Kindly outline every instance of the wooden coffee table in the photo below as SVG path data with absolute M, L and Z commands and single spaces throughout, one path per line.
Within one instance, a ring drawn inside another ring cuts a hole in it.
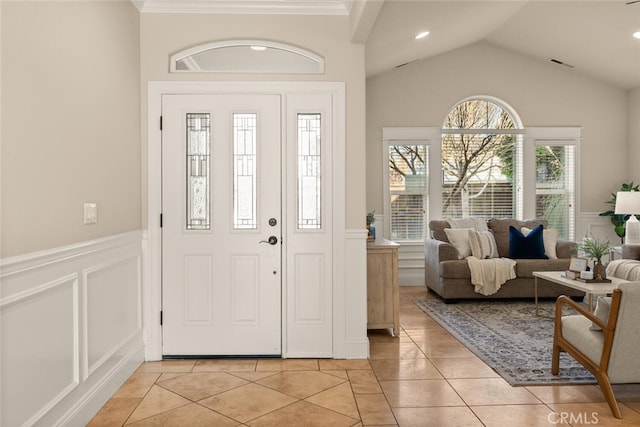
M 588 306 L 590 311 L 593 311 L 593 294 L 597 295 L 610 294 L 621 283 L 627 282 L 627 280 L 612 278 L 610 283 L 587 283 L 576 280 L 563 277 L 564 271 L 541 271 L 532 273 L 535 278 L 534 292 L 535 298 L 535 315 L 540 317 L 538 307 L 538 279 L 543 279 L 554 283 L 563 285 L 586 293 L 588 297 Z

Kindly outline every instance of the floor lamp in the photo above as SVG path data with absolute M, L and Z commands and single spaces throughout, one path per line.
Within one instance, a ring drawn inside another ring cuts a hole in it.
M 624 243 L 628 245 L 640 245 L 640 221 L 636 218 L 635 214 L 640 214 L 640 192 L 634 191 L 622 191 L 617 193 L 616 197 L 615 214 L 620 215 L 630 215 L 630 216 L 625 225 L 625 239 Z

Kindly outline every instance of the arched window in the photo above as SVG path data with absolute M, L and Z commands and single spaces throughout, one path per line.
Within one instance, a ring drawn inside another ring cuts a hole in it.
M 308 50 L 287 44 L 264 40 L 224 40 L 204 44 L 181 51 L 171 56 L 170 61 L 170 72 L 178 72 L 262 73 L 301 74 L 324 74 L 324 58 Z
M 496 98 L 480 97 L 463 100 L 451 109 L 444 121 L 442 131 L 442 201 L 441 210 L 443 218 L 479 217 L 542 218 L 547 220 L 550 228 L 558 229 L 560 237 L 571 239 L 575 238 L 575 219 L 578 128 L 530 128 L 525 130 L 516 112 Z
M 506 107 L 495 100 L 487 98 L 470 98 L 459 103 L 450 110 L 443 123 L 442 136 L 442 218 L 483 217 L 520 217 L 522 210 L 522 195 L 518 190 L 522 171 L 522 137 L 523 131 L 518 117 Z
M 385 220 L 384 235 L 403 244 L 416 244 L 428 236 L 428 219 L 475 217 L 488 219 L 494 217 L 522 219 L 529 218 L 547 219 L 549 228 L 557 228 L 559 237 L 574 240 L 575 228 L 579 147 L 581 132 L 580 127 L 534 127 L 525 129 L 517 113 L 505 103 L 493 97 L 474 97 L 462 100 L 449 111 L 441 127 L 383 127 Z

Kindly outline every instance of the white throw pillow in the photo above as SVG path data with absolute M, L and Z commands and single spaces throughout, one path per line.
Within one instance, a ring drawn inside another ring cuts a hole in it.
M 602 320 L 603 322 L 607 323 L 610 312 L 611 302 L 612 297 L 598 297 L 597 303 L 594 312 L 595 316 Z M 593 322 L 589 329 L 596 331 L 600 331 L 602 330 L 599 326 L 594 323 Z
M 497 245 L 492 232 L 488 231 L 481 231 L 469 230 L 469 238 L 472 256 L 480 259 L 497 258 L 498 254 Z
M 469 231 L 473 231 L 473 229 L 465 228 L 445 228 L 444 230 L 450 243 L 455 247 L 458 253 L 458 259 L 464 259 L 471 255 L 471 250 L 469 238 Z
M 558 235 L 558 229 L 548 228 L 550 229 L 543 229 L 543 242 L 545 251 L 545 255 L 550 259 L 557 259 L 556 247 Z M 532 230 L 526 227 L 521 227 L 521 231 L 526 237 Z

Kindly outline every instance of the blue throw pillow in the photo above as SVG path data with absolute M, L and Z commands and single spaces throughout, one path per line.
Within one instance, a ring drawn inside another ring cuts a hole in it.
M 531 230 L 529 234 L 525 236 L 522 232 L 513 226 L 509 226 L 509 258 L 516 259 L 549 259 L 545 254 L 543 235 L 543 226 L 539 225 Z

